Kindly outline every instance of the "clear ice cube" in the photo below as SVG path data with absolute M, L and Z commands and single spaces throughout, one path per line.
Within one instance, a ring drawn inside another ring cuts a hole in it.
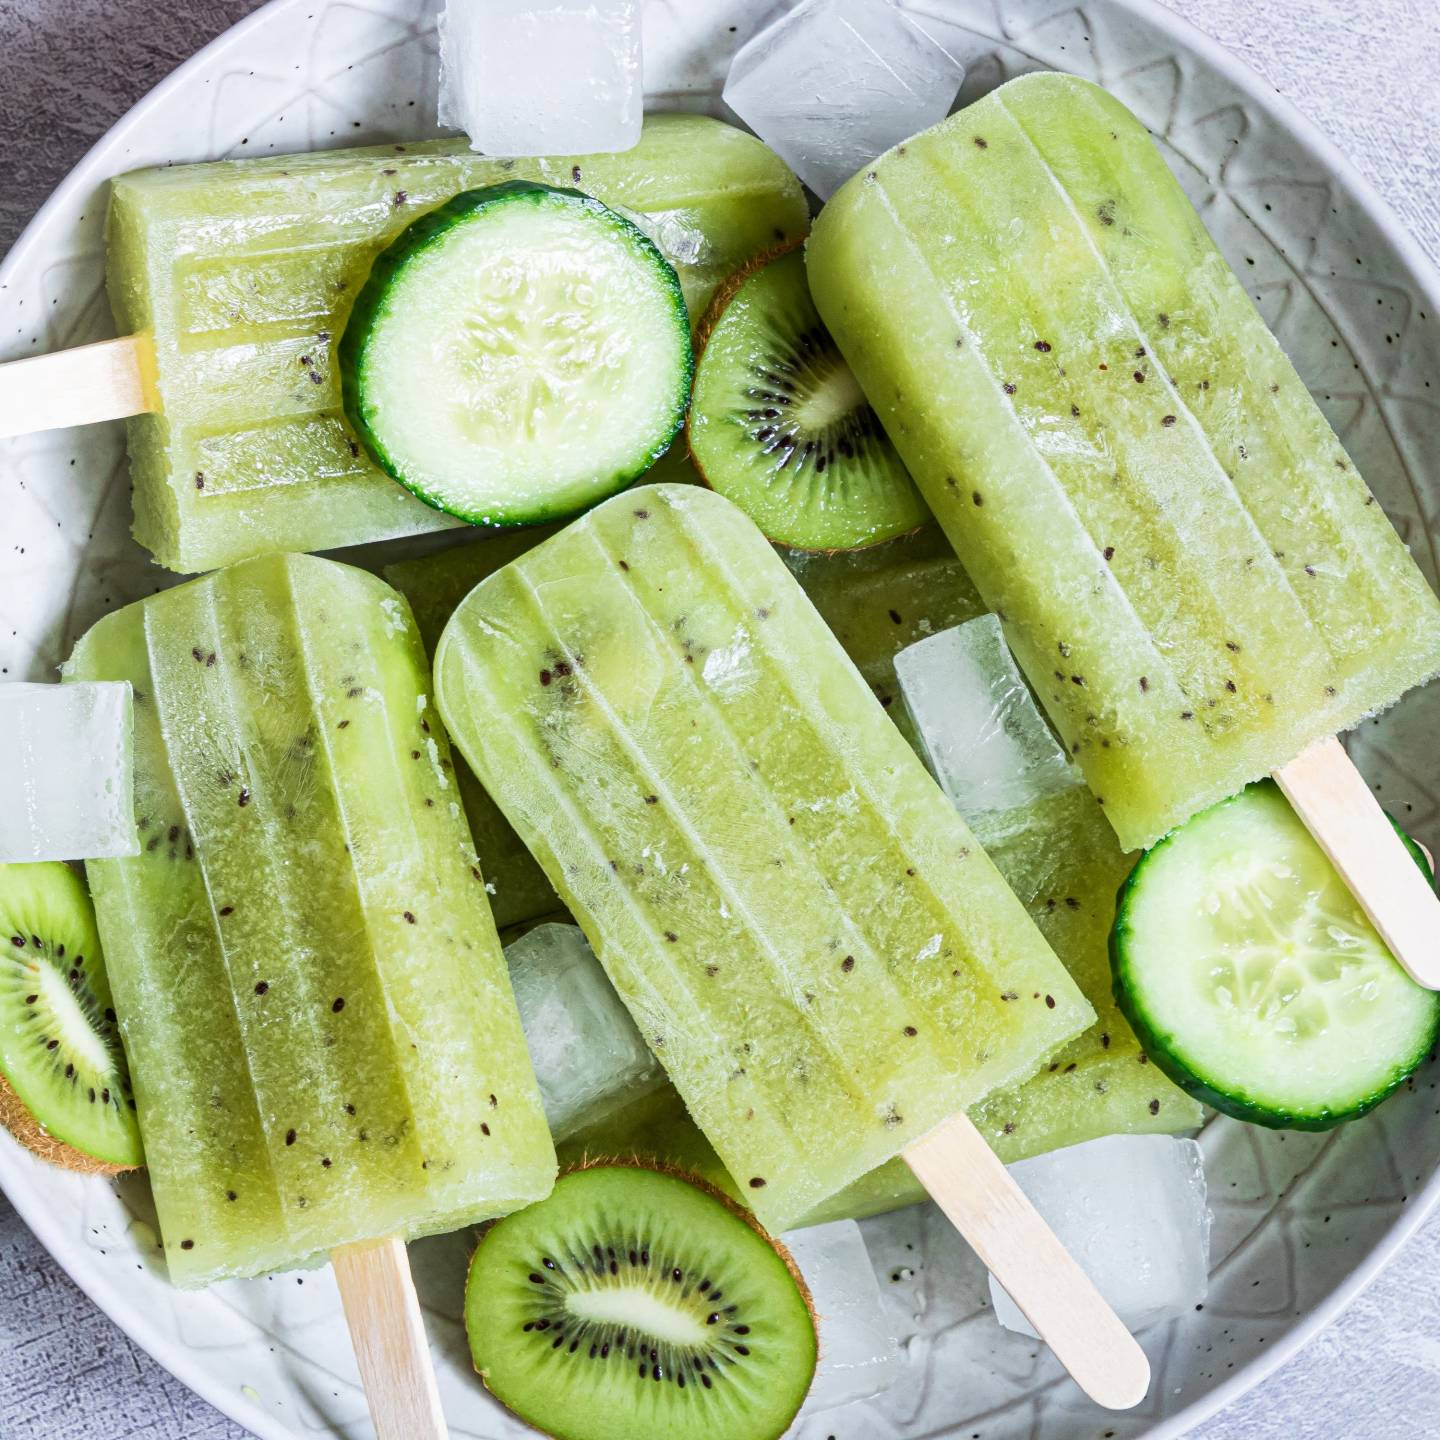
M 1116 1135 L 1051 1152 L 1008 1167 L 1028 1198 L 1130 1329 L 1138 1329 L 1185 1313 L 1204 1300 L 1208 1285 L 1210 1220 L 1202 1153 L 1196 1141 L 1160 1135 Z M 996 1316 L 1002 1326 L 1032 1337 L 1036 1333 L 1002 1287 L 991 1277 L 990 1292 Z
M 947 116 L 963 79 L 963 68 L 930 35 L 889 0 L 804 0 L 752 39 L 734 56 L 723 93 L 724 100 L 823 200 L 876 156 Z
M 786 1233 L 781 1237 L 807 1283 L 819 1324 L 820 1360 L 805 1407 L 811 1412 L 823 1411 L 879 1395 L 891 1387 L 900 1371 L 900 1349 L 861 1230 L 854 1221 L 842 1221 Z
M 440 20 L 440 123 L 466 131 L 474 149 L 491 155 L 522 156 L 627 151 L 638 142 L 644 118 L 639 0 L 448 0 Z
M 987 813 L 1010 811 L 1077 786 L 1080 777 L 1038 709 L 1008 647 L 996 616 L 986 615 L 926 638 L 900 651 L 895 662 L 904 702 L 933 774 L 956 808 L 969 820 Z
M 650 1092 L 662 1083 L 662 1072 L 581 931 L 573 925 L 552 923 L 539 926 L 510 944 L 505 951 L 518 1008 L 552 1134 L 558 1142 L 595 1122 L 629 1101 Z
M 137 854 L 140 849 L 134 812 L 132 753 L 132 690 L 128 682 L 85 682 L 50 684 L 16 682 L 0 685 L 0 863 L 103 858 Z

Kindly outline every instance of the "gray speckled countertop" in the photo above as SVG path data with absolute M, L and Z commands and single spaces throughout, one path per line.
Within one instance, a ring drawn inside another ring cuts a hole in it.
M 1440 259 L 1440 3 L 1426 0 L 1164 0 L 1242 57 L 1313 118 L 1379 188 L 1431 255 Z M 0 151 L 11 179 L 0 188 L 0 253 L 7 249 L 27 219 L 94 140 L 150 87 L 221 30 L 256 7 L 250 0 L 0 0 Z M 0 1196 L 0 1440 L 244 1440 L 245 1432 L 219 1415 L 144 1355 L 81 1295 Z M 1440 1434 L 1440 1216 L 1421 1231 L 1345 1315 L 1275 1376 L 1194 1433 L 1201 1440 L 1375 1440 Z

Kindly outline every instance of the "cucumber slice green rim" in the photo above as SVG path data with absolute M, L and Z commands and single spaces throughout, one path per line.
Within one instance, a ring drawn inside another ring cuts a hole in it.
M 677 274 L 652 241 L 630 221 L 581 192 L 517 181 L 465 192 L 413 222 L 375 261 L 345 327 L 338 349 L 345 415 L 376 464 L 431 506 L 476 524 L 511 526 L 567 517 L 632 484 L 669 446 L 683 426 L 695 366 L 689 320 Z
M 1146 853 L 1121 889 L 1110 943 L 1115 997 L 1149 1056 L 1172 1080 L 1204 1103 L 1238 1119 L 1275 1128 L 1323 1130 L 1365 1113 L 1390 1095 L 1434 1049 L 1440 1029 L 1440 994 L 1423 989 L 1404 973 L 1273 781 L 1262 781 L 1189 820 Z M 1434 880 L 1418 846 L 1400 831 L 1413 860 Z
M 772 541 L 797 550 L 828 552 L 865 548 L 917 530 L 929 517 L 928 509 L 811 300 L 803 254 L 796 243 L 755 259 L 721 287 L 699 329 L 701 349 L 687 434 L 691 458 L 708 486 L 740 507 Z

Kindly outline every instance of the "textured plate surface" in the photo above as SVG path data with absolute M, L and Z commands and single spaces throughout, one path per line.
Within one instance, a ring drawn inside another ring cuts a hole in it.
M 1027 68 L 1068 68 L 1104 82 L 1151 126 L 1203 215 L 1434 583 L 1440 492 L 1423 467 L 1440 442 L 1440 282 L 1347 165 L 1254 76 L 1146 0 L 914 0 L 911 9 L 971 70 L 962 101 Z M 1330 1136 L 1280 1135 L 1217 1121 L 1203 1135 L 1216 1214 L 1211 1292 L 1202 1311 L 1144 1334 L 1157 1380 L 1140 1412 L 1108 1417 L 1086 1403 L 1043 1350 L 998 1330 L 984 1303 L 984 1274 L 964 1246 L 925 1208 L 869 1223 L 866 1232 L 907 1345 L 909 1373 L 886 1398 L 799 1422 L 802 1440 L 1050 1439 L 1176 1435 L 1278 1364 L 1366 1280 L 1434 1204 L 1440 1146 L 1432 1070 L 1370 1118 Z M 99 274 L 104 180 L 138 164 L 324 147 L 431 132 L 435 99 L 433 12 L 423 0 L 276 0 L 195 59 L 116 126 L 57 193 L 0 269 L 0 359 L 62 347 L 109 334 Z M 126 1331 L 213 1403 L 263 1437 L 371 1434 L 328 1270 L 179 1294 L 165 1280 L 144 1181 L 94 1182 L 49 1170 L 0 1139 L 0 1184 L 47 1246 Z M 128 497 L 118 426 L 1 442 L 0 674 L 47 679 L 75 636 L 103 611 L 169 582 L 128 538 Z M 714 110 L 729 55 L 784 4 L 771 0 L 650 0 L 645 23 L 651 105 Z M 1391 810 L 1433 849 L 1440 840 L 1440 698 L 1432 686 L 1353 738 L 1355 755 Z M 469 1237 L 451 1236 L 412 1247 L 454 1435 L 494 1440 L 527 1434 L 489 1402 L 470 1373 L 458 1317 Z

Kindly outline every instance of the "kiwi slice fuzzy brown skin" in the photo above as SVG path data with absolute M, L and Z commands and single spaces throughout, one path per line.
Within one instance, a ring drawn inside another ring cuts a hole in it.
M 719 290 L 696 335 L 700 352 L 686 433 L 690 456 L 703 481 L 744 510 L 772 541 L 798 550 L 841 551 L 876 545 L 917 529 L 929 516 L 928 510 L 810 299 L 803 255 L 795 244 L 764 255 L 738 272 Z
M 64 863 L 48 863 L 0 865 L 0 1123 L 43 1159 L 81 1172 L 114 1174 L 144 1164 L 130 1084 L 89 895 L 78 875 Z
M 550 1197 L 489 1227 L 472 1260 L 466 1294 L 466 1323 L 474 1364 L 490 1392 L 525 1422 L 559 1440 L 776 1440 L 788 1429 L 808 1393 L 817 1358 L 816 1328 L 810 1297 L 789 1256 L 741 1206 L 690 1176 L 625 1160 L 599 1159 L 565 1174 Z

